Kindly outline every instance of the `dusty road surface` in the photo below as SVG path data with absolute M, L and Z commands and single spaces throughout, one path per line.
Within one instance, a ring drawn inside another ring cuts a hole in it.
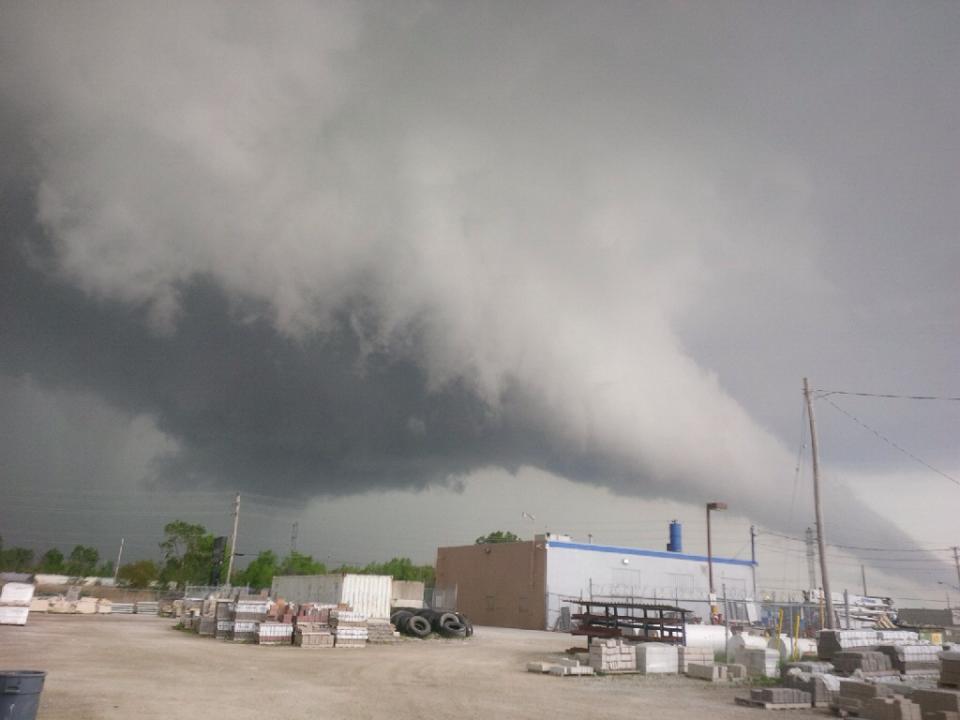
M 573 644 L 570 635 L 481 627 L 466 641 L 408 640 L 396 645 L 320 650 L 235 644 L 176 631 L 170 619 L 134 615 L 94 616 L 32 614 L 26 627 L 0 626 L 0 669 L 36 669 L 48 672 L 39 719 L 128 718 L 166 720 L 182 718 L 227 718 L 238 720 L 420 719 L 485 720 L 564 718 L 651 718 L 759 719 L 765 712 L 733 705 L 733 695 L 742 692 L 680 677 L 658 678 L 637 676 L 562 678 L 526 673 L 525 663 L 559 652 Z M 793 711 L 790 718 L 823 717 L 823 713 Z

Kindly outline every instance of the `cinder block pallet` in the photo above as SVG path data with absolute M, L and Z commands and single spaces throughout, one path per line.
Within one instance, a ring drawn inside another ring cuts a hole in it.
M 807 710 L 811 708 L 810 703 L 774 703 L 759 701 L 746 697 L 736 697 L 735 702 L 739 705 L 764 709 L 769 710 Z

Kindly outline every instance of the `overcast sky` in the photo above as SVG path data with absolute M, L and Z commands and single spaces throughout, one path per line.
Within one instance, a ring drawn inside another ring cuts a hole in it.
M 599 541 L 660 547 L 673 516 L 686 522 L 688 550 L 703 551 L 702 503 L 720 498 L 731 505 L 717 529 L 721 552 L 743 553 L 749 524 L 796 537 L 812 522 L 811 482 L 800 389 L 805 374 L 819 390 L 958 396 L 960 269 L 960 4 L 863 2 L 479 3 L 1 3 L 0 35 L 0 452 L 6 501 L 0 504 L 0 533 L 8 545 L 93 544 L 109 556 L 124 535 L 132 557 L 152 557 L 163 522 L 179 516 L 227 533 L 232 492 L 245 493 L 240 550 L 289 549 L 291 522 L 300 521 L 299 548 L 324 559 L 365 561 L 403 554 L 429 563 L 437 545 L 465 543 L 492 529 L 565 531 Z M 900 550 L 835 552 L 840 582 L 853 586 L 865 561 L 883 593 L 941 598 L 940 581 L 958 582 L 949 560 L 960 502 L 960 403 L 832 396 L 816 400 L 824 469 L 826 526 L 832 543 Z M 802 543 L 761 535 L 761 583 L 773 588 L 806 586 Z M 910 457 L 854 421 L 851 415 L 916 457 Z

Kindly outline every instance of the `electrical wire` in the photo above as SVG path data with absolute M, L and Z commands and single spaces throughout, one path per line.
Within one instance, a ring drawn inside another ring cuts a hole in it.
M 907 395 L 883 393 L 876 393 L 860 392 L 837 390 L 826 390 L 818 389 L 814 391 L 817 398 L 825 398 L 831 395 L 839 395 L 891 399 L 917 400 L 926 401 L 937 401 L 960 402 L 960 397 L 924 395 Z
M 925 467 L 955 484 L 960 486 L 960 480 L 935 467 L 922 459 L 913 453 L 905 449 L 890 439 L 874 428 L 868 425 L 856 416 L 842 408 L 828 398 L 824 398 L 827 403 L 859 425 L 873 434 L 887 444 Z

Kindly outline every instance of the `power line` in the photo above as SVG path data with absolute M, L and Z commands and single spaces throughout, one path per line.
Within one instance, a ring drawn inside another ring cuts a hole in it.
M 923 395 L 906 395 L 883 393 L 874 393 L 834 390 L 816 390 L 817 398 L 825 398 L 831 395 L 840 395 L 892 399 L 918 400 L 925 401 L 937 401 L 960 402 L 960 397 Z
M 892 548 L 855 546 L 830 543 L 826 543 L 828 546 L 841 549 L 864 551 L 887 552 L 905 552 L 928 553 L 941 551 L 946 552 L 952 552 L 952 547 L 920 548 Z M 804 539 L 769 530 L 758 530 L 762 534 L 770 535 L 798 542 L 805 543 Z
M 909 451 L 905 449 L 877 430 L 867 424 L 851 413 L 845 410 L 828 398 L 824 398 L 827 403 L 859 425 L 873 434 L 887 444 L 925 467 L 959 486 L 960 486 L 960 480 L 957 479 L 933 466 Z

